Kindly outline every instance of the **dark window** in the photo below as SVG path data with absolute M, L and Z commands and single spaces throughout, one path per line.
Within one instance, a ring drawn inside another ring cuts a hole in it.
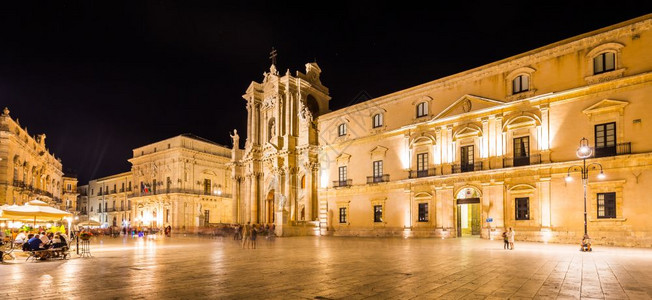
M 465 146 L 461 147 L 461 171 L 463 172 L 467 172 L 474 171 L 474 146 L 472 145 L 468 145 L 470 146 Z
M 611 52 L 606 52 L 600 54 L 593 59 L 594 70 L 594 74 L 598 74 L 607 72 L 615 70 L 615 53 Z
M 347 179 L 347 168 L 346 166 L 343 166 L 339 167 L 339 181 L 341 182 L 345 182 Z
M 383 126 L 383 115 L 381 114 L 377 114 L 373 116 L 373 128 L 377 128 Z
M 205 210 L 204 213 L 204 225 L 207 226 L 209 225 L 210 221 L 210 212 L 209 210 Z
M 597 157 L 612 156 L 616 155 L 616 126 L 615 122 L 608 123 L 595 125 L 595 156 Z
M 338 126 L 338 136 L 343 136 L 347 134 L 347 128 L 345 123 L 343 123 Z
M 513 94 L 515 94 L 525 92 L 529 90 L 529 76 L 527 75 L 520 75 L 513 79 Z
M 421 222 L 428 222 L 428 203 L 419 203 L 418 206 L 418 221 Z
M 607 193 L 597 193 L 597 210 L 598 218 L 616 218 L 616 192 L 611 192 Z
M 374 222 L 383 222 L 382 217 L 382 205 L 375 205 L 374 208 Z
M 170 191 L 171 180 L 170 177 L 167 177 L 166 182 L 166 193 L 169 193 Z
M 339 208 L 339 223 L 347 223 L 347 219 L 346 208 L 342 207 L 343 208 Z
M 417 105 L 417 118 L 427 116 L 428 114 L 428 103 L 426 102 L 422 102 L 418 104 Z
M 516 220 L 529 220 L 529 197 L 523 197 L 519 198 L 515 198 L 516 216 Z
M 204 194 L 209 195 L 211 194 L 211 180 L 209 179 L 204 179 Z
M 152 182 L 152 190 L 151 192 L 155 194 L 156 193 L 157 183 L 156 179 L 153 179 Z
M 513 139 L 514 162 L 514 166 L 522 166 L 530 164 L 529 157 L 529 137 L 519 137 Z
M 373 164 L 373 174 L 374 178 L 382 178 L 383 172 L 383 161 L 381 160 L 379 161 L 374 161 Z

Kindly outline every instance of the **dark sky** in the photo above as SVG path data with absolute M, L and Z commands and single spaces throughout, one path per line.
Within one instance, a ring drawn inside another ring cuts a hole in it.
M 47 133 L 46 144 L 54 154 L 62 159 L 64 168 L 76 173 L 83 184 L 90 179 L 130 170 L 128 159 L 133 148 L 183 133 L 189 132 L 230 146 L 228 131 L 237 128 L 243 140 L 245 136 L 246 112 L 242 95 L 252 80 L 260 81 L 270 64 L 268 56 L 272 46 L 278 49 L 278 69 L 304 70 L 304 64 L 316 59 L 322 70 L 322 81 L 331 91 L 331 109 L 344 108 L 362 90 L 375 97 L 495 61 L 567 38 L 640 16 L 651 11 L 649 7 L 617 1 L 607 6 L 582 1 L 576 5 L 561 5 L 546 1 L 532 7 L 527 0 L 511 5 L 490 5 L 495 2 L 435 1 L 447 5 L 429 9 L 394 0 L 388 6 L 376 1 L 347 4 L 328 1 L 306 1 L 301 4 L 266 4 L 246 2 L 228 6 L 221 1 L 126 1 L 58 1 L 39 2 L 13 1 L 0 4 L 0 106 L 9 106 L 12 116 L 28 127 L 30 134 Z

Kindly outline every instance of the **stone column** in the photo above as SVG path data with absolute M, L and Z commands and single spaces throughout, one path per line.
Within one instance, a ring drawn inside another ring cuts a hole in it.
M 255 173 L 251 175 L 251 191 L 250 202 L 251 206 L 250 213 L 250 222 L 255 223 L 259 222 L 258 221 L 258 201 L 259 203 L 258 194 L 259 184 L 258 180 L 259 174 Z
M 304 164 L 305 172 L 305 179 L 306 177 L 305 184 L 305 220 L 312 221 L 312 207 L 313 209 L 312 197 L 313 193 L 312 192 L 312 170 L 311 163 Z

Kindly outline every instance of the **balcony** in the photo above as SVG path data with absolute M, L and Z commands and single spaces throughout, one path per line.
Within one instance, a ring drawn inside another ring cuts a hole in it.
M 111 190 L 111 194 L 115 194 L 116 192 L 115 188 L 114 190 Z
M 101 194 L 103 194 L 101 190 L 97 192 L 99 193 L 96 195 L 101 196 L 103 195 Z
M 615 146 L 607 147 L 598 147 L 594 148 L 593 155 L 595 157 L 604 157 L 620 155 L 624 155 L 631 154 L 631 142 L 626 142 L 624 143 L 619 143 Z
M 453 165 L 452 172 L 453 173 L 463 173 L 468 172 L 479 171 L 483 169 L 483 165 L 482 162 L 474 162 L 476 163 L 459 164 Z
M 122 188 L 118 191 L 121 193 L 123 193 L 125 191 L 124 188 Z
M 429 169 L 421 170 L 410 170 L 409 173 L 409 177 L 410 179 L 417 178 L 428 177 L 432 176 L 436 176 L 436 168 L 427 168 Z
M 115 212 L 118 210 L 115 208 L 107 208 L 105 212 Z
M 367 176 L 367 184 L 379 183 L 384 182 L 389 182 L 389 174 L 382 174 L 384 175 L 376 176 Z
M 512 157 L 504 158 L 503 159 L 503 167 L 505 168 L 512 167 L 525 166 L 530 165 L 541 164 L 541 155 L 539 154 L 535 154 L 528 156 L 510 158 Z
M 339 180 L 333 181 L 333 187 L 348 187 L 352 186 L 352 179 L 347 179 L 345 180 Z

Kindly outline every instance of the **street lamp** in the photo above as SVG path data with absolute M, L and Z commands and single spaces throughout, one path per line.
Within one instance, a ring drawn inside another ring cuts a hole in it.
M 574 165 L 569 167 L 567 172 L 566 181 L 568 182 L 572 181 L 572 177 L 570 175 L 571 171 L 581 171 L 582 182 L 584 191 L 584 235 L 588 236 L 587 227 L 587 194 L 588 174 L 590 169 L 597 170 L 601 170 L 597 177 L 601 180 L 606 177 L 603 171 L 602 165 L 596 162 L 591 163 L 587 165 L 585 160 L 590 157 L 593 153 L 591 148 L 587 139 L 583 137 L 580 141 L 580 146 L 577 151 L 577 157 L 583 160 L 583 165 Z

